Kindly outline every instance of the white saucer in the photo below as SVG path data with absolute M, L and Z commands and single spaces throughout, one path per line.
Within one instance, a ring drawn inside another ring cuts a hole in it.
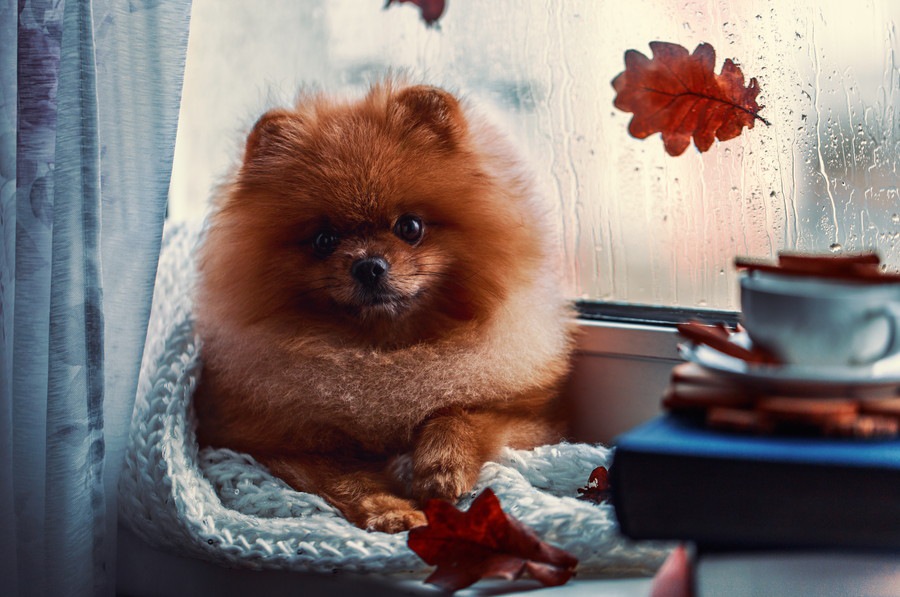
M 900 354 L 863 366 L 821 366 L 779 365 L 750 363 L 741 359 L 727 355 L 707 345 L 688 342 L 679 345 L 679 352 L 685 360 L 696 363 L 707 369 L 734 379 L 744 384 L 771 392 L 811 395 L 853 395 L 864 394 L 871 390 L 876 390 L 894 386 L 900 390 Z M 737 332 L 731 336 L 731 342 L 749 349 L 752 344 L 746 332 Z

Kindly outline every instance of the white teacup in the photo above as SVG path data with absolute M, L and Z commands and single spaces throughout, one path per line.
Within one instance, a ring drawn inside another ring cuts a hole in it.
M 741 280 L 742 322 L 754 344 L 767 349 L 786 364 L 826 367 L 831 366 L 858 366 L 871 364 L 900 352 L 900 283 L 869 284 L 758 272 L 746 273 Z

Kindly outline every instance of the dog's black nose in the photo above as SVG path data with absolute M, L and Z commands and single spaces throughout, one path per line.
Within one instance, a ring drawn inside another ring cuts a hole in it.
M 356 260 L 351 267 L 351 275 L 363 285 L 368 288 L 374 288 L 385 275 L 389 268 L 388 262 L 382 257 L 370 257 Z

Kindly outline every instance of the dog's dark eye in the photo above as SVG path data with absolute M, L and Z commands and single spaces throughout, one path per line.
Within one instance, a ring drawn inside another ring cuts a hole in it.
M 339 238 L 331 231 L 322 231 L 317 234 L 313 240 L 313 248 L 316 254 L 321 257 L 326 257 L 333 253 L 337 246 Z
M 401 239 L 411 244 L 415 244 L 422 238 L 424 231 L 424 226 L 422 220 L 418 217 L 411 214 L 407 214 L 398 219 L 394 227 L 394 233 Z

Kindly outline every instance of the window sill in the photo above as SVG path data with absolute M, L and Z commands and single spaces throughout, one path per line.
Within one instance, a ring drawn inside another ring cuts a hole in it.
M 673 324 L 649 324 L 579 319 L 580 332 L 572 373 L 565 391 L 574 408 L 574 440 L 612 444 L 616 436 L 660 413 L 660 401 L 668 383 L 672 367 L 681 361 L 676 346 L 681 340 Z

